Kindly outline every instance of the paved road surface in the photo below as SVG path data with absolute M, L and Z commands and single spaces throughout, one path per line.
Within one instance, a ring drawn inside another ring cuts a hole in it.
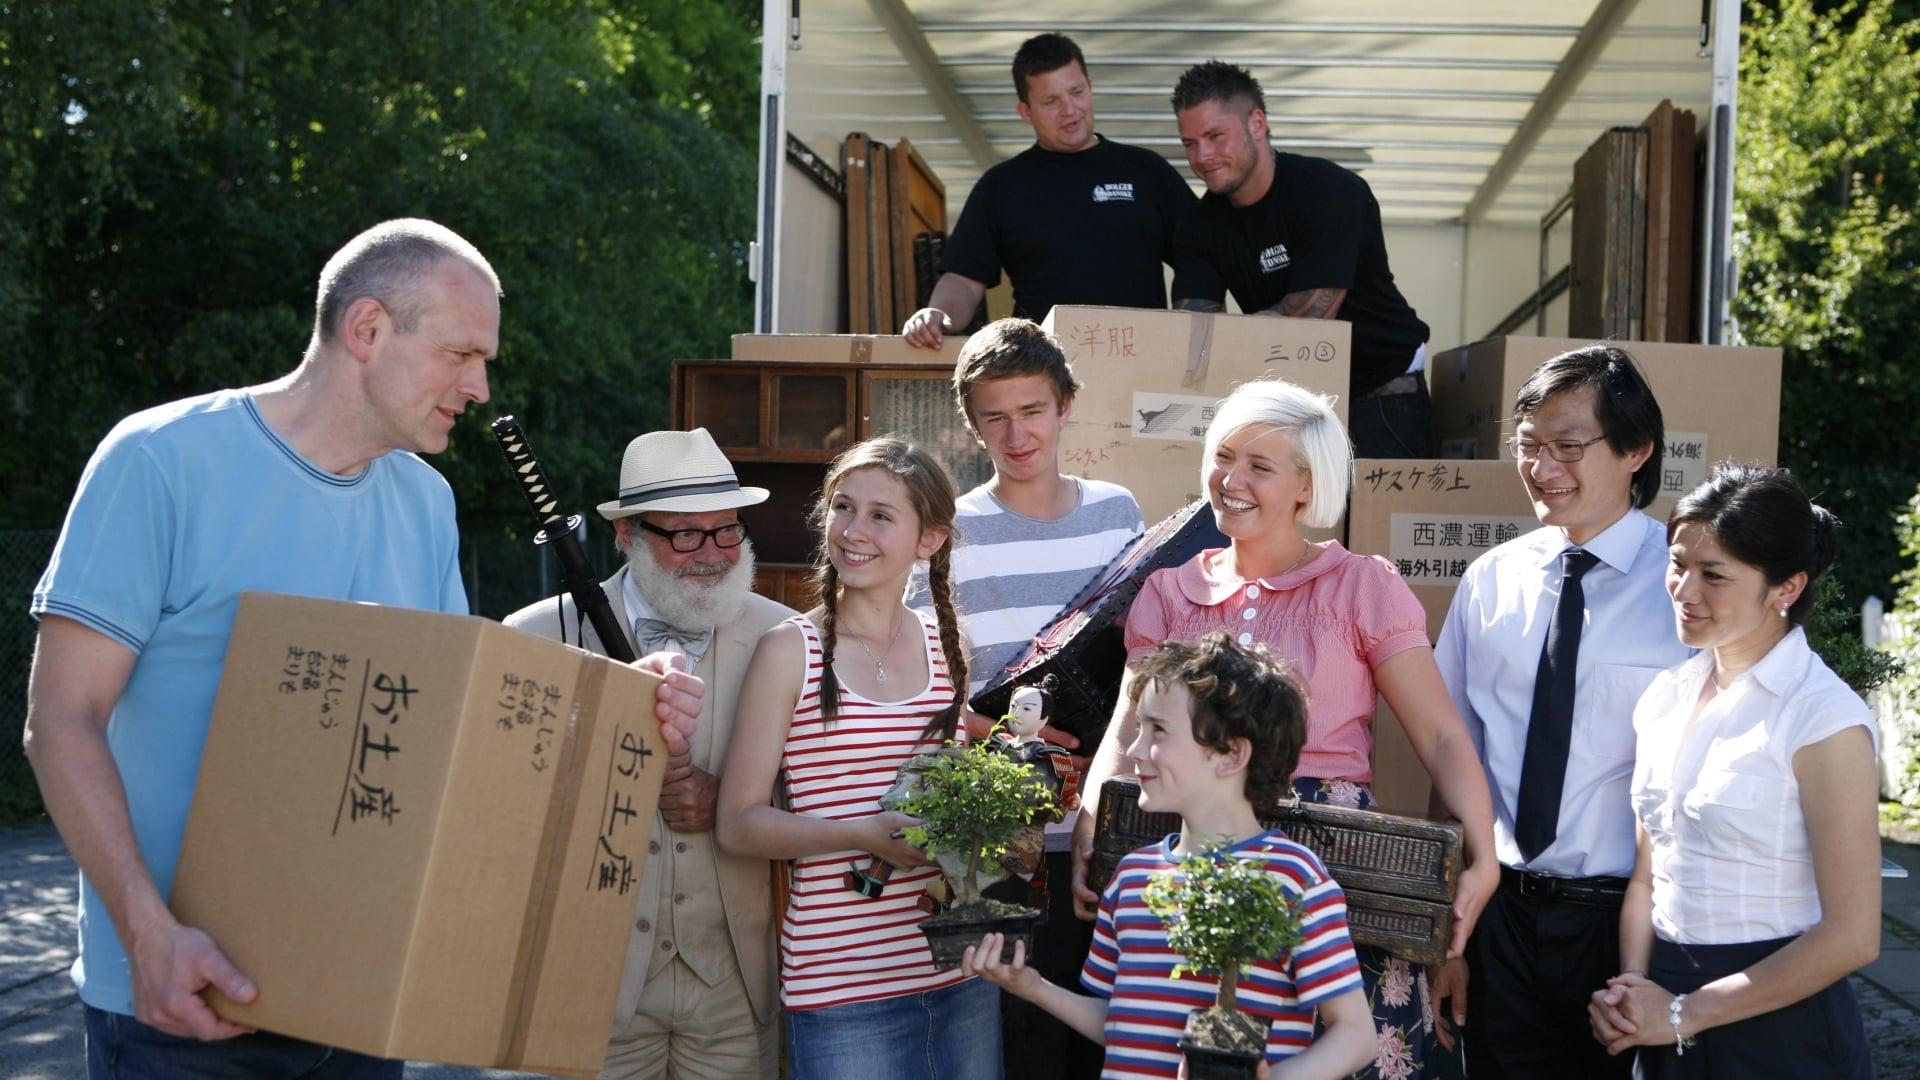
M 66 974 L 73 957 L 75 870 L 53 829 L 46 825 L 0 829 L 0 1076 L 18 1080 L 72 1080 L 83 1076 L 83 1013 Z M 1911 878 L 1886 882 L 1885 929 L 1880 960 L 1854 978 L 1875 1052 L 1879 1080 L 1920 1080 L 1920 846 L 1884 844 L 1886 854 L 1915 873 Z M 527 1074 L 410 1063 L 406 1080 L 510 1080 Z

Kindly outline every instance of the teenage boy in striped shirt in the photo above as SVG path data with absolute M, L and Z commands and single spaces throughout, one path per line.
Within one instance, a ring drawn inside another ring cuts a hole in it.
M 993 477 L 959 497 L 950 580 L 970 647 L 969 695 L 995 676 L 1142 531 L 1142 516 L 1133 495 L 1120 485 L 1061 474 L 1059 446 L 1079 386 L 1058 343 L 1032 321 L 1008 317 L 970 336 L 956 361 L 953 383 L 956 405 L 993 464 Z M 1095 1074 L 1098 1057 L 1039 1011 L 1008 1000 L 1007 1080 L 1082 1080 Z M 1072 916 L 1071 863 L 1064 849 L 1065 827 L 1056 827 L 1063 846 L 1047 857 L 1051 914 L 1038 930 L 1036 963 L 1048 976 L 1070 980 L 1082 965 L 1091 938 L 1086 924 Z M 907 605 L 931 610 L 924 569 L 915 570 Z M 970 736 L 984 738 L 994 720 L 967 713 Z M 1075 737 L 1047 727 L 1041 736 L 1077 752 Z M 1020 899 L 1015 882 L 1005 899 Z M 1084 773 L 1086 758 L 1074 762 Z
M 1341 1078 L 1373 1061 L 1376 1040 L 1347 926 L 1344 894 L 1312 852 L 1259 822 L 1252 805 L 1285 790 L 1305 737 L 1305 702 L 1299 688 L 1264 651 L 1240 646 L 1220 631 L 1192 643 L 1168 642 L 1137 665 L 1129 688 L 1140 718 L 1139 734 L 1127 751 L 1141 785 L 1140 808 L 1181 814 L 1181 831 L 1122 859 L 1101 900 L 1092 950 L 1080 977 L 1088 996 L 1048 981 L 1025 963 L 1025 945 L 1017 943 L 1010 963 L 1000 962 L 1001 935 L 990 934 L 968 951 L 961 967 L 1044 1009 L 1106 1049 L 1103 1078 L 1173 1078 L 1181 1071 L 1180 1041 L 1188 1015 L 1213 1003 L 1217 976 L 1172 973 L 1185 959 L 1169 947 L 1167 927 L 1143 902 L 1149 880 L 1202 850 L 1256 862 L 1300 903 L 1300 943 L 1285 953 L 1246 964 L 1239 979 L 1238 1008 L 1271 1021 L 1261 1077 Z M 1314 1039 L 1316 1009 L 1326 1029 Z

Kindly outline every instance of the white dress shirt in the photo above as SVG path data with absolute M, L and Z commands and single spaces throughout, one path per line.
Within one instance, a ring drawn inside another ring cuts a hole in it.
M 1555 841 L 1530 862 L 1524 860 L 1514 836 L 1514 821 L 1539 660 L 1560 593 L 1562 553 L 1572 546 L 1561 528 L 1539 528 L 1485 553 L 1464 574 L 1435 647 L 1436 661 L 1485 768 L 1493 799 L 1496 855 L 1504 865 L 1568 877 L 1629 876 L 1635 857 L 1634 819 L 1629 794 L 1634 756 L 1633 708 L 1644 690 L 1662 670 L 1684 661 L 1692 652 L 1679 641 L 1664 578 L 1668 553 L 1664 527 L 1638 510 L 1632 510 L 1582 547 L 1601 560 L 1581 579 L 1586 607 L 1576 670 L 1571 738 Z
M 1653 926 L 1662 939 L 1687 944 L 1732 944 L 1771 940 L 1803 933 L 1821 919 L 1807 828 L 1793 762 L 1796 751 L 1859 724 L 1878 740 L 1870 709 L 1808 646 L 1802 629 L 1794 628 L 1761 660 L 1712 698 L 1689 729 L 1688 720 L 1713 666 L 1708 652 L 1658 676 L 1633 714 L 1639 747 L 1632 785 L 1634 812 L 1649 835 L 1653 876 Z

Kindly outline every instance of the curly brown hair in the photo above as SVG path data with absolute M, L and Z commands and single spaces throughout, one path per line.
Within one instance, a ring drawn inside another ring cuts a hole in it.
M 1135 706 L 1149 683 L 1162 688 L 1176 682 L 1187 688 L 1191 701 L 1191 723 L 1195 742 L 1217 753 L 1230 753 L 1233 739 L 1247 739 L 1250 749 L 1244 796 L 1256 807 L 1270 806 L 1286 795 L 1306 737 L 1307 701 L 1290 666 L 1274 659 L 1263 647 L 1243 647 L 1224 631 L 1213 631 L 1192 642 L 1167 641 L 1134 665 L 1128 696 Z

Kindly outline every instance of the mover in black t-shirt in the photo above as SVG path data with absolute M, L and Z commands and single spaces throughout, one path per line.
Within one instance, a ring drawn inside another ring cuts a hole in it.
M 1173 94 L 1176 114 L 1189 162 L 1209 190 L 1180 225 L 1176 307 L 1220 311 L 1229 289 L 1244 312 L 1343 320 L 1352 324 L 1349 424 L 1358 457 L 1423 457 L 1430 454 L 1430 403 L 1415 364 L 1422 362 L 1429 331 L 1395 285 L 1388 261 L 1378 204 L 1364 179 L 1331 161 L 1272 151 L 1268 144 L 1264 102 L 1257 83 L 1243 70 L 1214 60 L 1188 70 Z
M 1039 321 L 1057 304 L 1084 304 L 1147 308 L 1167 307 L 1164 266 L 1175 262 L 1174 235 L 1182 214 L 1197 201 L 1175 168 L 1156 152 L 1110 141 L 1095 133 L 1091 83 L 1077 47 L 1063 36 L 1048 34 L 1023 44 L 1013 63 L 1019 114 L 1035 129 L 1036 145 L 988 169 L 970 193 L 938 264 L 940 275 L 927 306 L 911 315 L 902 331 L 912 344 L 932 347 L 970 321 L 986 292 L 1005 273 L 1012 281 L 1015 315 Z

